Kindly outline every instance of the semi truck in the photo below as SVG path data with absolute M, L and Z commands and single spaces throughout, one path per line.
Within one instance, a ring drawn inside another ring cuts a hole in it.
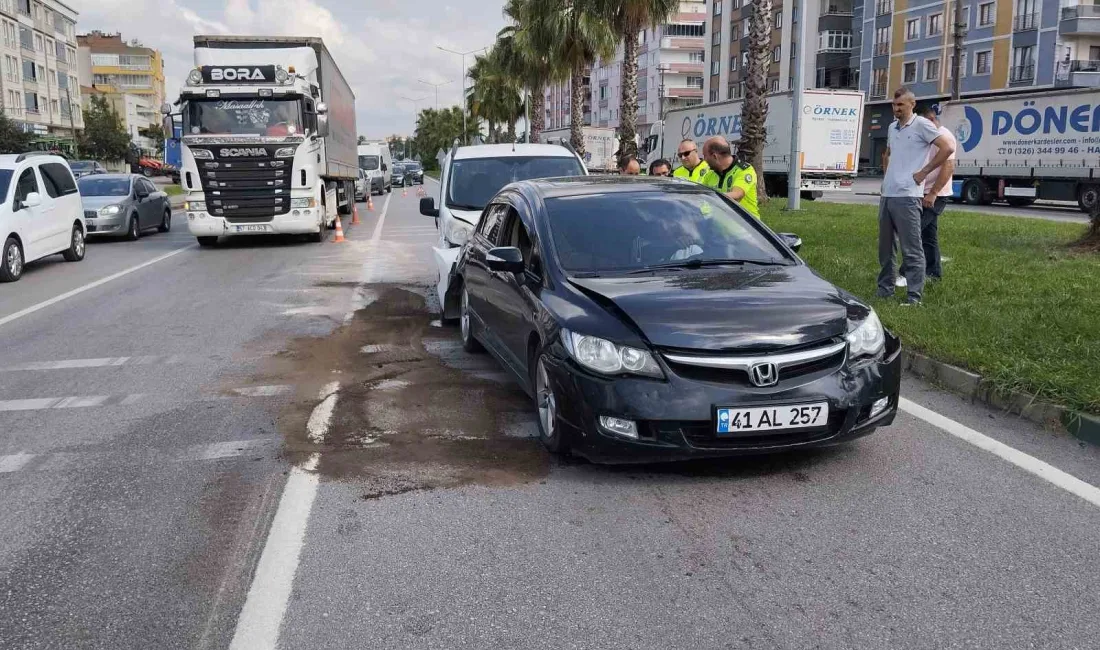
M 279 234 L 302 234 L 321 242 L 326 228 L 334 226 L 337 215 L 352 213 L 357 166 L 354 94 L 320 37 L 244 36 L 199 36 L 194 37 L 194 67 L 187 76 L 177 101 L 181 122 L 181 180 L 189 229 L 203 247 L 214 245 L 220 236 Z M 170 138 L 173 115 L 172 105 L 163 106 L 165 136 Z
M 958 141 L 953 186 L 955 199 L 977 205 L 999 201 L 1018 206 L 1028 205 L 1037 200 L 1076 201 L 1082 211 L 1090 212 L 1100 199 L 1100 89 L 1072 89 L 997 97 L 966 99 L 945 104 L 940 115 L 941 123 L 955 134 Z
M 860 92 L 806 89 L 804 95 L 800 124 L 801 138 L 801 190 L 812 198 L 823 191 L 851 191 L 857 172 L 863 113 L 863 96 Z M 670 110 L 663 120 L 654 123 L 645 144 L 647 165 L 661 158 L 678 164 L 676 153 L 681 142 L 686 139 L 693 140 L 701 153 L 705 141 L 712 136 L 723 136 L 732 143 L 741 138 L 743 99 Z M 767 193 L 772 196 L 786 196 L 790 171 L 791 135 L 793 93 L 775 94 L 768 98 L 769 109 L 765 124 L 766 131 L 762 170 L 757 170 L 763 179 Z
M 586 127 L 582 129 L 585 153 L 584 160 L 585 166 L 589 171 L 602 172 L 608 172 L 617 171 L 617 162 L 615 154 L 618 148 L 618 137 L 615 129 L 606 127 Z M 567 127 L 559 129 L 549 130 L 540 132 L 539 137 L 540 142 L 545 144 L 567 142 L 571 141 L 571 130 Z

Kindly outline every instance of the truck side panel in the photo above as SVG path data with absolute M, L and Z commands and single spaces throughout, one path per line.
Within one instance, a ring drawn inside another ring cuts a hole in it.
M 346 81 L 326 49 L 321 47 L 318 52 L 320 63 L 320 77 L 322 98 L 329 108 L 330 136 L 325 138 L 324 153 L 327 168 L 326 175 L 330 178 L 339 178 L 347 180 L 355 180 L 357 173 L 357 137 L 354 93 Z

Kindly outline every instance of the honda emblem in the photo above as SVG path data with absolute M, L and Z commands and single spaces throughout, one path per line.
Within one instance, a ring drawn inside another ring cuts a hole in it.
M 760 387 L 766 387 L 776 385 L 779 379 L 778 370 L 775 364 L 770 362 L 755 363 L 750 367 L 749 374 L 750 380 L 753 385 Z

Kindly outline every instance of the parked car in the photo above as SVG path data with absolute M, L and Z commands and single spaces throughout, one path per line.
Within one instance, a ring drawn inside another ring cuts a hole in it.
M 85 227 L 76 181 L 65 159 L 54 155 L 28 153 L 0 155 L 0 196 L 3 200 L 0 210 L 0 234 L 4 241 L 0 254 L 0 283 L 20 280 L 26 263 L 61 252 L 66 261 L 76 262 L 83 260 L 86 252 Z
M 423 168 L 420 163 L 413 161 L 404 162 L 404 176 L 408 184 L 411 185 L 414 183 L 419 184 L 424 184 L 424 173 Z
M 366 172 L 361 168 L 357 170 L 357 178 L 355 182 L 355 198 L 357 201 L 366 199 L 369 190 L 370 182 Z
M 145 230 L 156 228 L 161 232 L 169 232 L 171 228 L 171 208 L 168 196 L 165 192 L 160 191 L 148 180 L 137 174 L 102 174 L 82 177 L 77 182 L 81 194 L 88 235 L 125 237 L 133 241 L 139 239 Z
M 393 163 L 391 179 L 392 178 L 392 185 L 404 187 L 406 184 L 404 172 L 405 168 L 404 164 L 400 162 Z
M 856 439 L 894 421 L 900 392 L 900 341 L 883 327 L 872 307 L 820 277 L 797 256 L 798 237 L 777 234 L 720 194 L 699 185 L 668 179 L 606 177 L 540 180 L 511 184 L 491 201 L 458 262 L 456 283 L 460 285 L 460 330 L 465 350 L 488 349 L 534 399 L 542 442 L 553 452 L 572 450 L 594 461 L 647 461 L 766 452 L 831 445 Z
M 96 161 L 92 160 L 76 160 L 68 162 L 69 167 L 76 178 L 92 174 L 102 174 L 109 172 L 103 165 Z
M 587 175 L 587 170 L 575 151 L 562 145 L 538 144 L 495 144 L 453 147 L 443 163 L 440 184 L 438 208 L 434 197 L 420 199 L 420 213 L 435 218 L 440 234 L 439 242 L 432 250 L 438 273 L 437 293 L 445 319 L 457 319 L 459 306 L 457 292 L 449 290 L 459 252 L 477 225 L 486 204 L 502 187 L 514 181 L 540 178 Z

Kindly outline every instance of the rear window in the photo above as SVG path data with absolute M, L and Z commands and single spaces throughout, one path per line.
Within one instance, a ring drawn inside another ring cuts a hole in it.
M 94 168 L 94 163 L 91 161 L 70 161 L 69 166 L 74 170 L 82 171 L 91 170 Z
M 45 188 L 48 195 L 53 198 L 69 195 L 77 192 L 77 187 L 71 172 L 65 165 L 58 163 L 46 163 L 40 166 L 40 170 Z
M 502 188 L 512 182 L 544 178 L 580 176 L 585 172 L 575 157 L 505 157 L 458 160 L 452 161 L 448 185 L 447 206 L 453 209 L 481 211 Z

